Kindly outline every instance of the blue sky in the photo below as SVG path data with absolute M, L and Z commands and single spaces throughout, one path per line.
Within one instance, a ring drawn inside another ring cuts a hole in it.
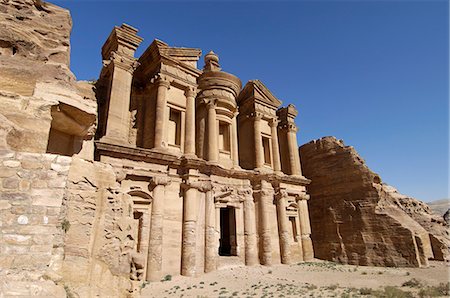
M 170 45 L 201 48 L 204 54 L 213 49 L 219 55 L 222 68 L 240 77 L 244 84 L 249 79 L 260 79 L 285 104 L 294 103 L 299 110 L 297 122 L 299 145 L 324 136 L 332 135 L 355 147 L 371 169 L 381 175 L 383 181 L 396 187 L 403 193 L 427 201 L 448 197 L 449 105 L 449 10 L 448 1 L 228 1 L 221 2 L 203 1 L 52 1 L 56 4 L 70 9 L 73 19 L 71 67 L 78 79 L 97 79 L 101 66 L 100 48 L 113 27 L 125 22 L 137 28 L 144 41 L 136 54 L 141 54 L 154 38 L 162 39 Z

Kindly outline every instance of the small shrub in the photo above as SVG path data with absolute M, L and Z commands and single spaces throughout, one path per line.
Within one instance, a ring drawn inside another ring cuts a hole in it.
M 418 288 L 422 286 L 422 283 L 418 280 L 414 278 L 411 279 L 403 283 L 402 286 L 407 287 L 412 287 L 412 288 L 416 287 Z
M 171 275 L 167 275 L 160 281 L 164 281 L 162 282 L 167 281 L 171 281 L 172 277 Z
M 334 284 L 332 285 L 331 285 L 327 287 L 326 288 L 326 289 L 331 290 L 335 290 L 340 286 L 338 284 Z
M 369 288 L 363 288 L 359 289 L 360 296 L 361 295 L 372 295 L 374 294 L 374 290 Z
M 365 272 L 360 273 L 363 275 L 367 275 L 367 272 L 363 271 Z
M 64 219 L 61 223 L 61 229 L 65 232 L 63 233 L 67 233 L 68 229 L 69 231 L 70 226 L 70 222 L 66 219 Z
M 268 274 L 272 274 L 272 270 L 270 270 L 269 269 Z
M 450 294 L 450 282 L 449 282 L 445 284 L 441 283 L 437 286 L 428 286 L 424 288 L 423 288 L 418 292 L 419 297 L 430 297 L 449 296 Z

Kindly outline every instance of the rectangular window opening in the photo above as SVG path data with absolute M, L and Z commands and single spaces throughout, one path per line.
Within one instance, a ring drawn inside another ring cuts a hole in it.
M 297 233 L 296 218 L 294 217 L 289 217 L 289 221 L 291 222 L 292 228 L 292 234 L 294 242 L 295 242 L 299 241 L 297 239 Z
M 227 123 L 219 121 L 219 150 L 224 151 L 230 152 L 230 125 Z
M 262 137 L 263 148 L 264 152 L 264 163 L 267 165 L 271 165 L 270 145 L 270 141 L 269 138 L 265 137 Z
M 169 122 L 168 127 L 168 143 L 172 145 L 180 146 L 181 144 L 181 111 L 175 110 L 177 109 L 170 108 Z

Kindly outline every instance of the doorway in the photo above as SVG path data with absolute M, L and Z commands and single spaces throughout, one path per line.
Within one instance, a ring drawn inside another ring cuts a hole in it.
M 235 209 L 231 207 L 227 207 L 223 208 L 220 208 L 220 237 L 219 256 L 237 256 L 236 237 L 236 222 Z

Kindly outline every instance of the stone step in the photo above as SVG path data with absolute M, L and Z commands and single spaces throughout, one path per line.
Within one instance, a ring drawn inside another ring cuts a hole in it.
M 232 268 L 245 266 L 245 264 L 243 260 L 236 256 L 220 256 L 219 259 L 218 265 L 218 269 L 227 269 Z

